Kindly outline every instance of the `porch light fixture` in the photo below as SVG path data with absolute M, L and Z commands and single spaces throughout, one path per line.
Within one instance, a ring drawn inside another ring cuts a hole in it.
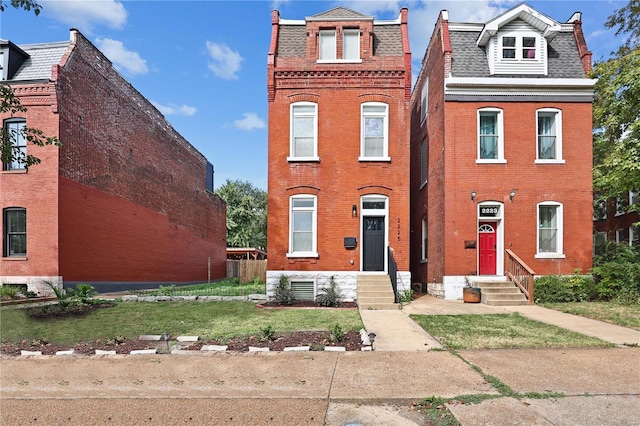
M 472 190 L 470 197 L 471 201 L 475 201 L 477 194 L 475 190 Z
M 511 200 L 512 202 L 516 194 L 516 190 L 514 189 L 512 189 L 509 195 L 510 202 Z
M 354 204 L 352 207 L 352 217 L 357 217 L 357 206 Z

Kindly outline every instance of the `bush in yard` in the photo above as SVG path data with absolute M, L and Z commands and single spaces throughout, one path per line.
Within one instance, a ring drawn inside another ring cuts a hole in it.
M 534 301 L 537 303 L 550 303 L 579 302 L 592 300 L 595 298 L 594 281 L 592 277 L 588 275 L 581 275 L 577 272 L 570 276 L 554 275 L 550 275 L 537 278 L 535 281 Z
M 12 299 L 17 298 L 20 292 L 18 288 L 13 286 L 12 286 L 5 285 L 0 287 L 0 298 L 4 300 L 7 299 Z
M 614 300 L 620 303 L 627 304 L 639 303 L 640 299 L 640 252 L 637 247 L 632 247 L 626 244 L 618 244 L 610 242 L 605 247 L 603 253 L 594 259 L 594 267 L 591 269 L 595 279 L 595 284 L 599 299 L 604 300 Z
M 340 298 L 341 296 L 339 287 L 333 276 L 330 279 L 328 286 L 320 288 L 319 293 L 316 297 L 316 302 L 318 306 L 331 307 L 336 307 L 340 305 Z
M 291 305 L 294 299 L 292 292 L 289 285 L 289 281 L 286 275 L 284 274 L 280 276 L 278 285 L 275 291 L 275 302 L 280 305 Z
M 84 283 L 79 283 L 75 290 L 71 293 L 72 297 L 76 297 L 82 304 L 91 303 L 91 298 L 97 293 L 92 285 Z

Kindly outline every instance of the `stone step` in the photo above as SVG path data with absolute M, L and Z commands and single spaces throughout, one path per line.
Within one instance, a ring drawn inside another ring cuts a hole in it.
M 527 301 L 525 297 L 525 300 L 518 300 L 520 301 L 512 300 L 496 300 L 482 301 L 483 304 L 494 306 L 512 306 L 527 305 L 529 304 L 528 299 Z
M 382 296 L 378 297 L 366 296 L 359 296 L 358 299 L 358 304 L 372 304 L 389 303 L 393 303 L 394 299 L 393 295 L 389 296 Z
M 364 297 L 389 297 L 389 296 L 393 298 L 393 291 L 390 289 L 358 289 L 358 296 L 360 299 Z
M 510 281 L 496 281 L 494 282 L 478 282 L 474 283 L 475 288 L 476 287 L 485 288 L 500 288 L 515 287 L 514 283 Z
M 515 287 L 501 288 L 495 288 L 489 287 L 491 288 L 481 288 L 481 292 L 485 294 L 521 294 L 520 290 L 519 289 Z

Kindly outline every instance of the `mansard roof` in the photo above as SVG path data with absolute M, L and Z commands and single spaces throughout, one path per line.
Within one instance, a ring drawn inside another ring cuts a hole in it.
M 480 35 L 480 31 L 456 31 L 450 29 L 450 39 L 452 51 L 452 62 L 451 77 L 492 77 L 490 72 L 485 49 L 477 46 L 476 41 Z M 585 74 L 577 49 L 573 32 L 561 32 L 552 40 L 548 42 L 548 75 L 503 75 L 499 77 L 516 77 L 565 78 L 583 78 Z
M 372 20 L 375 19 L 371 16 L 365 15 L 347 8 L 343 7 L 337 7 L 327 11 L 305 18 L 307 21 L 311 21 L 350 20 Z
M 19 48 L 28 55 L 28 56 L 10 79 L 10 81 L 28 81 L 47 80 L 51 79 L 52 66 L 60 63 L 71 42 L 65 42 L 31 44 L 19 45 Z

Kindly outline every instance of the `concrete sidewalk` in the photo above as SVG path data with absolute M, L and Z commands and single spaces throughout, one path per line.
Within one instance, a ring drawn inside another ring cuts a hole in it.
M 425 418 L 409 409 L 410 404 L 431 396 L 450 398 L 461 395 L 493 395 L 497 398 L 478 404 L 453 402 L 448 406 L 463 425 L 543 424 L 548 425 L 599 424 L 635 425 L 640 417 L 640 348 L 518 350 L 461 351 L 459 357 L 447 351 L 354 352 L 338 353 L 317 352 L 169 355 L 123 355 L 111 357 L 50 357 L 26 358 L 2 357 L 0 373 L 0 424 L 217 424 L 408 425 L 427 424 Z M 564 393 L 564 398 L 515 398 L 502 396 L 475 368 L 494 377 L 517 392 Z

